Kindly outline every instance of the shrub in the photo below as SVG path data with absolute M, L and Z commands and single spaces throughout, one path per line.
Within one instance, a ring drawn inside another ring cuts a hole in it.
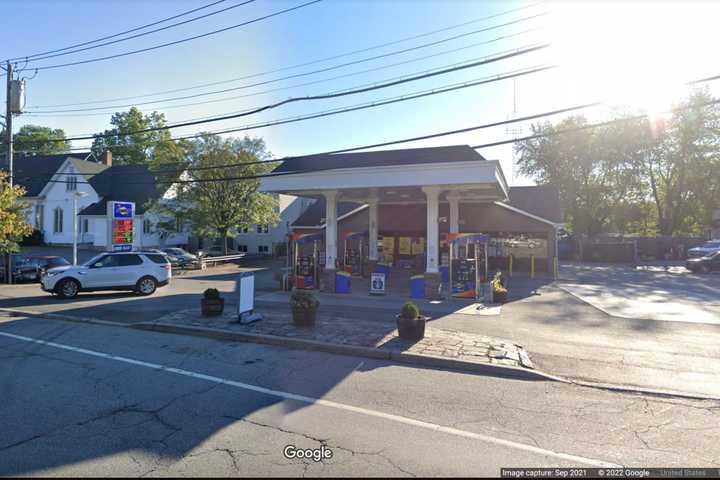
M 420 312 L 418 308 L 414 303 L 410 302 L 406 302 L 402 307 L 400 313 L 400 317 L 407 319 L 414 319 L 420 316 Z
M 203 295 L 206 300 L 215 300 L 220 299 L 220 293 L 217 289 L 213 288 L 209 288 L 204 291 Z
M 320 303 L 316 296 L 309 292 L 298 290 L 294 290 L 290 298 L 290 303 L 292 308 L 294 309 L 313 310 L 318 308 Z

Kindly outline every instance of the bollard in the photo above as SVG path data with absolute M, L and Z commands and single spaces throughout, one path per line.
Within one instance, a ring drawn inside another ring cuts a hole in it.
M 513 267 L 513 256 L 511 255 L 509 255 L 509 267 L 508 265 L 509 276 L 512 277 Z
M 531 257 L 531 259 L 530 278 L 534 278 L 535 272 L 535 258 L 533 254 Z
M 558 258 L 556 255 L 553 259 L 554 273 L 554 279 L 557 280 L 558 278 L 558 269 L 559 271 L 558 264 Z

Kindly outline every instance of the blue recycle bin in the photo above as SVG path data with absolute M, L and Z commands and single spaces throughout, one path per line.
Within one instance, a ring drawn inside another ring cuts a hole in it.
M 425 280 L 424 275 L 416 275 L 411 277 L 410 282 L 411 298 L 417 299 L 421 299 L 425 298 Z
M 351 293 L 351 274 L 347 272 L 341 271 L 337 271 L 335 277 L 335 293 L 347 294 Z

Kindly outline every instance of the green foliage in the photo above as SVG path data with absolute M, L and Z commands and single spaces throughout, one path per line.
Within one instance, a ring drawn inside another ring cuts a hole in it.
M 19 201 L 19 198 L 23 196 L 25 192 L 21 187 L 15 186 L 11 187 L 7 181 L 7 177 L 6 173 L 0 171 L 0 253 L 9 253 L 18 251 L 19 241 L 24 237 L 32 234 L 32 227 L 25 220 L 25 212 L 27 205 Z
M 218 136 L 208 134 L 193 142 L 188 157 L 190 167 L 199 167 L 187 171 L 183 178 L 194 182 L 178 185 L 176 198 L 172 202 L 165 201 L 162 205 L 156 202 L 155 209 L 161 217 L 173 218 L 173 226 L 176 218 L 191 225 L 194 232 L 199 235 L 222 239 L 227 252 L 227 238 L 236 235 L 239 227 L 257 224 L 275 224 L 278 220 L 276 196 L 258 192 L 260 180 L 252 177 L 270 171 L 275 164 L 254 162 L 271 158 L 262 139 L 246 137 L 242 139 L 223 139 Z M 159 228 L 166 228 L 165 223 L 159 222 Z
M 420 312 L 418 307 L 412 302 L 406 302 L 401 308 L 400 315 L 402 318 L 409 319 L 415 319 L 420 316 Z
M 166 163 L 183 163 L 192 143 L 188 141 L 172 142 L 170 130 L 161 130 L 139 133 L 127 133 L 166 126 L 166 120 L 164 114 L 154 112 L 149 115 L 144 115 L 136 106 L 125 112 L 118 112 L 112 115 L 110 122 L 114 127 L 104 131 L 103 134 L 111 134 L 115 136 L 107 137 L 96 136 L 91 147 L 93 153 L 98 157 L 105 149 L 110 149 L 113 154 L 113 164 L 149 164 L 155 167 Z
M 307 291 L 298 290 L 294 290 L 291 295 L 290 300 L 291 309 L 314 310 L 319 307 L 320 303 L 315 295 Z
M 712 98 L 707 91 L 697 91 L 676 107 L 665 120 L 637 118 L 635 114 L 615 112 L 614 118 L 626 120 L 593 128 L 584 128 L 589 122 L 582 116 L 569 117 L 556 124 L 545 123 L 533 125 L 533 134 L 555 134 L 519 142 L 516 147 L 520 172 L 535 179 L 540 184 L 553 184 L 558 188 L 568 227 L 573 233 L 595 234 L 603 232 L 642 234 L 659 234 L 702 233 L 709 224 L 712 210 L 720 205 L 720 175 L 714 174 L 720 167 L 720 105 L 706 105 Z M 557 134 L 563 130 L 574 130 Z
M 203 297 L 208 300 L 216 300 L 221 298 L 220 293 L 217 289 L 213 288 L 207 288 L 203 293 Z
M 24 125 L 18 131 L 13 134 L 14 147 L 14 151 L 23 154 L 30 154 L 47 155 L 61 153 L 71 147 L 71 142 L 67 141 L 50 141 L 49 139 L 65 138 L 66 136 L 63 129 L 54 129 L 47 127 L 35 125 Z M 5 156 L 6 146 L 4 143 L 0 146 L 0 154 Z M 4 129 L 0 133 L 0 138 L 4 138 L 5 134 Z

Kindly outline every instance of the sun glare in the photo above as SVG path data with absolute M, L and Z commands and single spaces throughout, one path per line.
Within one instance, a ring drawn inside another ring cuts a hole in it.
M 666 111 L 688 91 L 685 83 L 706 74 L 707 63 L 703 51 L 714 43 L 711 39 L 715 27 L 709 23 L 720 14 L 720 4 L 713 2 L 598 2 L 551 2 L 550 29 L 554 61 L 560 65 L 565 78 L 582 86 L 588 97 L 597 98 L 613 105 L 621 105 L 654 114 Z

